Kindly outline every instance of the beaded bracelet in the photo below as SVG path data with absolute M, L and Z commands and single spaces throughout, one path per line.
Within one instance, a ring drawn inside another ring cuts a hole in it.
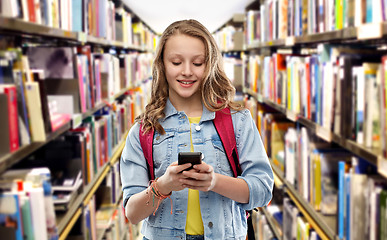
M 154 212 L 153 213 L 154 216 L 156 211 L 157 211 L 161 201 L 164 199 L 169 198 L 171 202 L 171 212 L 170 212 L 172 215 L 172 209 L 173 207 L 172 200 L 170 197 L 172 193 L 171 191 L 168 195 L 164 195 L 158 190 L 157 186 L 157 182 L 158 178 L 154 179 L 156 180 L 152 180 L 149 182 L 149 186 L 146 192 L 147 193 L 149 197 L 148 196 L 148 201 L 146 202 L 147 206 L 149 204 L 150 196 L 151 194 L 149 194 L 148 193 L 148 190 L 151 189 L 151 193 L 152 193 L 153 197 L 153 205 L 154 207 L 155 198 L 156 196 L 159 200 L 158 201 L 157 206 Z

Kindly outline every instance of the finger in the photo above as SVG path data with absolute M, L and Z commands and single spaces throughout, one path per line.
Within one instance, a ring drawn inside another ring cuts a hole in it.
M 190 163 L 184 163 L 186 164 L 178 165 L 177 164 L 176 171 L 178 173 L 179 173 L 192 166 L 192 164 Z
M 213 169 L 211 165 L 204 164 L 200 164 L 198 165 L 194 165 L 193 168 L 201 172 L 205 172 L 209 173 L 213 171 Z
M 183 177 L 184 175 L 187 179 L 188 178 L 196 180 L 201 180 L 203 179 L 200 173 L 199 173 L 194 170 L 191 170 L 187 171 L 183 171 L 182 175 L 183 173 Z

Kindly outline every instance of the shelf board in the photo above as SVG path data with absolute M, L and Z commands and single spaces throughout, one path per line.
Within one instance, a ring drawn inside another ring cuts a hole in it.
M 73 215 L 74 217 L 68 222 L 66 223 L 70 226 L 74 226 L 75 223 L 79 217 L 82 213 L 82 209 L 80 208 L 78 208 Z M 67 228 L 66 227 L 65 232 L 64 232 L 59 236 L 59 240 L 63 240 L 67 239 L 67 237 L 68 235 L 71 230 L 71 228 Z
M 283 188 L 284 184 L 282 180 L 283 178 L 283 176 L 281 177 L 278 176 L 276 172 L 274 172 L 274 183 L 276 186 L 276 187 L 280 189 Z M 272 161 L 270 161 L 271 163 L 271 165 L 273 165 Z
M 342 39 L 344 30 L 336 30 L 338 31 L 333 31 L 322 33 L 318 33 L 302 36 L 296 37 L 295 40 L 295 44 L 313 43 L 329 41 L 338 40 Z
M 313 207 L 304 199 L 300 195 L 292 185 L 284 178 L 284 174 L 274 165 L 272 165 L 273 171 L 280 179 L 284 184 L 287 193 L 292 200 L 300 211 L 306 218 L 313 228 L 323 240 L 337 240 L 336 229 L 335 231 L 336 225 L 336 216 L 325 216 L 315 211 Z
M 58 28 L 51 27 L 26 21 L 22 19 L 0 16 L 0 32 L 4 32 L 4 31 L 9 33 L 13 32 L 19 35 L 23 36 L 23 34 L 27 36 L 35 36 L 48 37 L 67 40 L 68 41 L 79 42 L 80 44 L 89 43 L 122 48 L 135 50 L 140 51 L 146 51 L 146 49 L 142 47 L 138 46 L 130 45 L 123 42 L 113 40 L 109 40 L 102 38 L 88 35 L 82 32 L 69 31 Z
M 6 30 L 6 31 L 22 33 L 22 34 L 35 35 L 49 37 L 60 38 L 70 40 L 77 41 L 77 33 L 47 26 L 26 21 L 22 20 L 22 19 L 6 17 L 0 16 L 0 30 Z
M 292 47 L 303 44 L 313 44 L 323 42 L 327 42 L 344 41 L 353 40 L 357 41 L 372 40 L 383 38 L 387 35 L 387 22 L 382 22 L 384 23 L 379 23 L 360 26 L 361 27 L 352 27 L 346 28 L 339 30 L 329 31 L 321 33 L 317 33 L 299 36 L 290 36 L 285 39 L 277 39 L 265 42 L 262 42 L 258 40 L 254 40 L 253 43 L 247 46 L 245 50 L 254 50 L 262 48 L 273 47 Z M 369 34 L 364 38 L 361 34 L 361 29 L 372 29 L 381 30 L 379 31 L 374 31 L 379 33 L 377 34 Z
M 260 208 L 259 209 L 266 217 L 266 219 L 271 228 L 273 232 L 275 237 L 279 240 L 282 240 L 282 230 L 279 225 L 275 218 L 267 211 L 265 207 Z
M 54 139 L 67 131 L 71 128 L 71 122 L 68 122 L 62 126 L 56 131 L 47 135 L 47 140 L 44 142 L 34 142 L 30 144 L 21 147 L 17 150 L 15 152 L 9 153 L 8 153 L 0 158 L 0 174 L 4 172 L 4 171 L 12 166 L 39 149 Z

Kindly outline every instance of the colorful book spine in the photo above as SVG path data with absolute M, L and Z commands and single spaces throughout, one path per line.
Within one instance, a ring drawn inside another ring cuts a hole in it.
M 16 86 L 14 85 L 2 84 L 4 85 L 0 85 L 0 94 L 5 94 L 7 95 L 8 103 L 8 111 L 7 116 L 8 114 L 9 134 L 10 152 L 12 152 L 16 151 L 19 147 L 19 139 L 18 114 L 17 101 L 17 97 Z

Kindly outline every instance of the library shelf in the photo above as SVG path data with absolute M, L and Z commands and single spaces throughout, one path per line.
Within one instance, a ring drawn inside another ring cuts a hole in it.
M 336 216 L 324 216 L 314 210 L 310 203 L 305 200 L 297 191 L 284 177 L 282 172 L 272 162 L 272 168 L 275 174 L 280 178 L 284 185 L 285 191 L 300 211 L 311 225 L 311 226 L 318 234 L 323 240 L 339 240 L 335 232 L 336 222 Z
M 92 197 L 95 193 L 115 162 L 117 162 L 120 156 L 125 145 L 125 141 L 127 133 L 125 133 L 122 139 L 120 144 L 115 148 L 114 153 L 108 162 L 101 168 L 99 172 L 89 184 L 84 188 L 83 193 L 78 196 L 74 203 L 66 213 L 62 216 L 57 216 L 57 224 L 59 236 L 59 239 L 66 239 L 71 230 L 82 212 L 82 208 L 87 205 Z
M 318 124 L 293 112 L 286 109 L 285 107 L 275 103 L 272 100 L 265 98 L 251 90 L 245 89 L 244 91 L 248 94 L 253 97 L 259 102 L 268 106 L 272 108 L 278 112 L 283 114 L 290 120 L 301 124 L 309 129 L 322 139 L 328 142 L 332 142 L 337 144 L 343 148 L 349 151 L 375 165 L 377 165 L 382 157 L 381 150 L 368 148 L 349 139 L 343 137 L 334 133 Z
M 360 26 L 356 27 L 351 27 L 339 30 L 332 31 L 320 33 L 311 34 L 300 36 L 295 36 L 287 37 L 284 39 L 277 39 L 269 41 L 264 42 L 256 41 L 251 44 L 246 46 L 246 51 L 256 50 L 261 48 L 274 47 L 292 47 L 297 45 L 306 44 L 310 44 L 324 42 L 338 42 L 353 40 L 360 40 L 358 41 L 379 39 L 387 35 L 387 22 L 380 23 L 376 23 L 364 24 Z
M 17 151 L 8 153 L 3 156 L 0 156 L 0 173 L 1 175 L 4 171 L 25 158 L 50 142 L 59 136 L 78 125 L 85 119 L 108 105 L 106 102 L 101 102 L 96 105 L 93 109 L 90 109 L 83 113 L 78 115 L 80 117 L 75 117 L 70 121 L 66 123 L 54 132 L 47 134 L 47 138 L 45 142 L 33 142 L 30 144 L 20 147 Z M 132 88 L 125 88 L 121 90 L 121 91 L 114 95 L 114 100 L 122 96 L 126 93 L 131 90 L 137 90 Z
M 77 41 L 77 33 L 75 32 L 67 31 L 57 28 L 50 27 L 40 24 L 24 21 L 25 20 L 15 18 L 0 16 L 0 30 L 3 31 L 20 33 L 30 35 L 36 35 L 41 36 L 58 38 L 63 39 Z
M 0 174 L 13 165 L 17 163 L 47 144 L 56 138 L 74 127 L 74 125 L 78 125 L 73 121 L 78 121 L 82 122 L 86 118 L 93 115 L 93 114 L 107 105 L 107 104 L 103 102 L 98 104 L 95 108 L 91 109 L 86 112 L 81 114 L 81 119 L 77 120 L 73 119 L 73 120 L 68 122 L 62 126 L 54 132 L 47 134 L 47 138 L 45 142 L 33 142 L 30 144 L 21 147 L 14 152 L 5 154 L 5 155 L 0 157 Z M 118 98 L 125 93 L 131 89 L 125 89 L 119 93 L 114 97 Z
M 262 207 L 258 209 L 265 215 L 266 219 L 272 230 L 274 235 L 278 240 L 282 240 L 283 239 L 282 228 L 281 230 L 280 226 L 274 217 L 267 211 L 265 207 Z
M 79 44 L 84 44 L 88 43 L 90 44 L 129 49 L 143 52 L 148 50 L 143 47 L 132 45 L 122 42 L 118 41 L 114 41 L 89 35 L 82 32 L 69 31 L 58 28 L 51 27 L 31 22 L 25 21 L 21 19 L 8 17 L 0 16 L 0 32 L 6 32 L 8 35 L 12 32 L 19 36 L 23 36 L 23 34 L 26 36 L 49 37 L 57 39 L 61 39 Z
M 276 187 L 280 189 L 283 188 L 284 184 L 282 180 L 284 178 L 280 178 L 274 171 L 274 183 L 276 186 Z
M 45 142 L 33 142 L 30 144 L 21 147 L 17 150 L 15 152 L 11 152 L 6 154 L 5 155 L 0 157 L 0 174 L 3 174 L 2 173 L 13 165 L 17 163 L 45 145 L 57 137 L 64 133 L 70 129 L 71 129 L 71 122 L 68 122 L 62 126 L 56 131 L 47 135 L 47 138 Z
M 109 226 L 108 228 L 102 229 L 98 228 L 97 231 L 97 240 L 102 240 L 104 236 L 104 235 L 109 228 L 112 228 Z M 119 207 L 122 202 L 120 199 L 122 199 L 123 193 L 123 192 L 121 189 L 117 203 L 111 205 L 111 208 L 116 209 Z M 112 218 L 114 214 L 109 217 Z

